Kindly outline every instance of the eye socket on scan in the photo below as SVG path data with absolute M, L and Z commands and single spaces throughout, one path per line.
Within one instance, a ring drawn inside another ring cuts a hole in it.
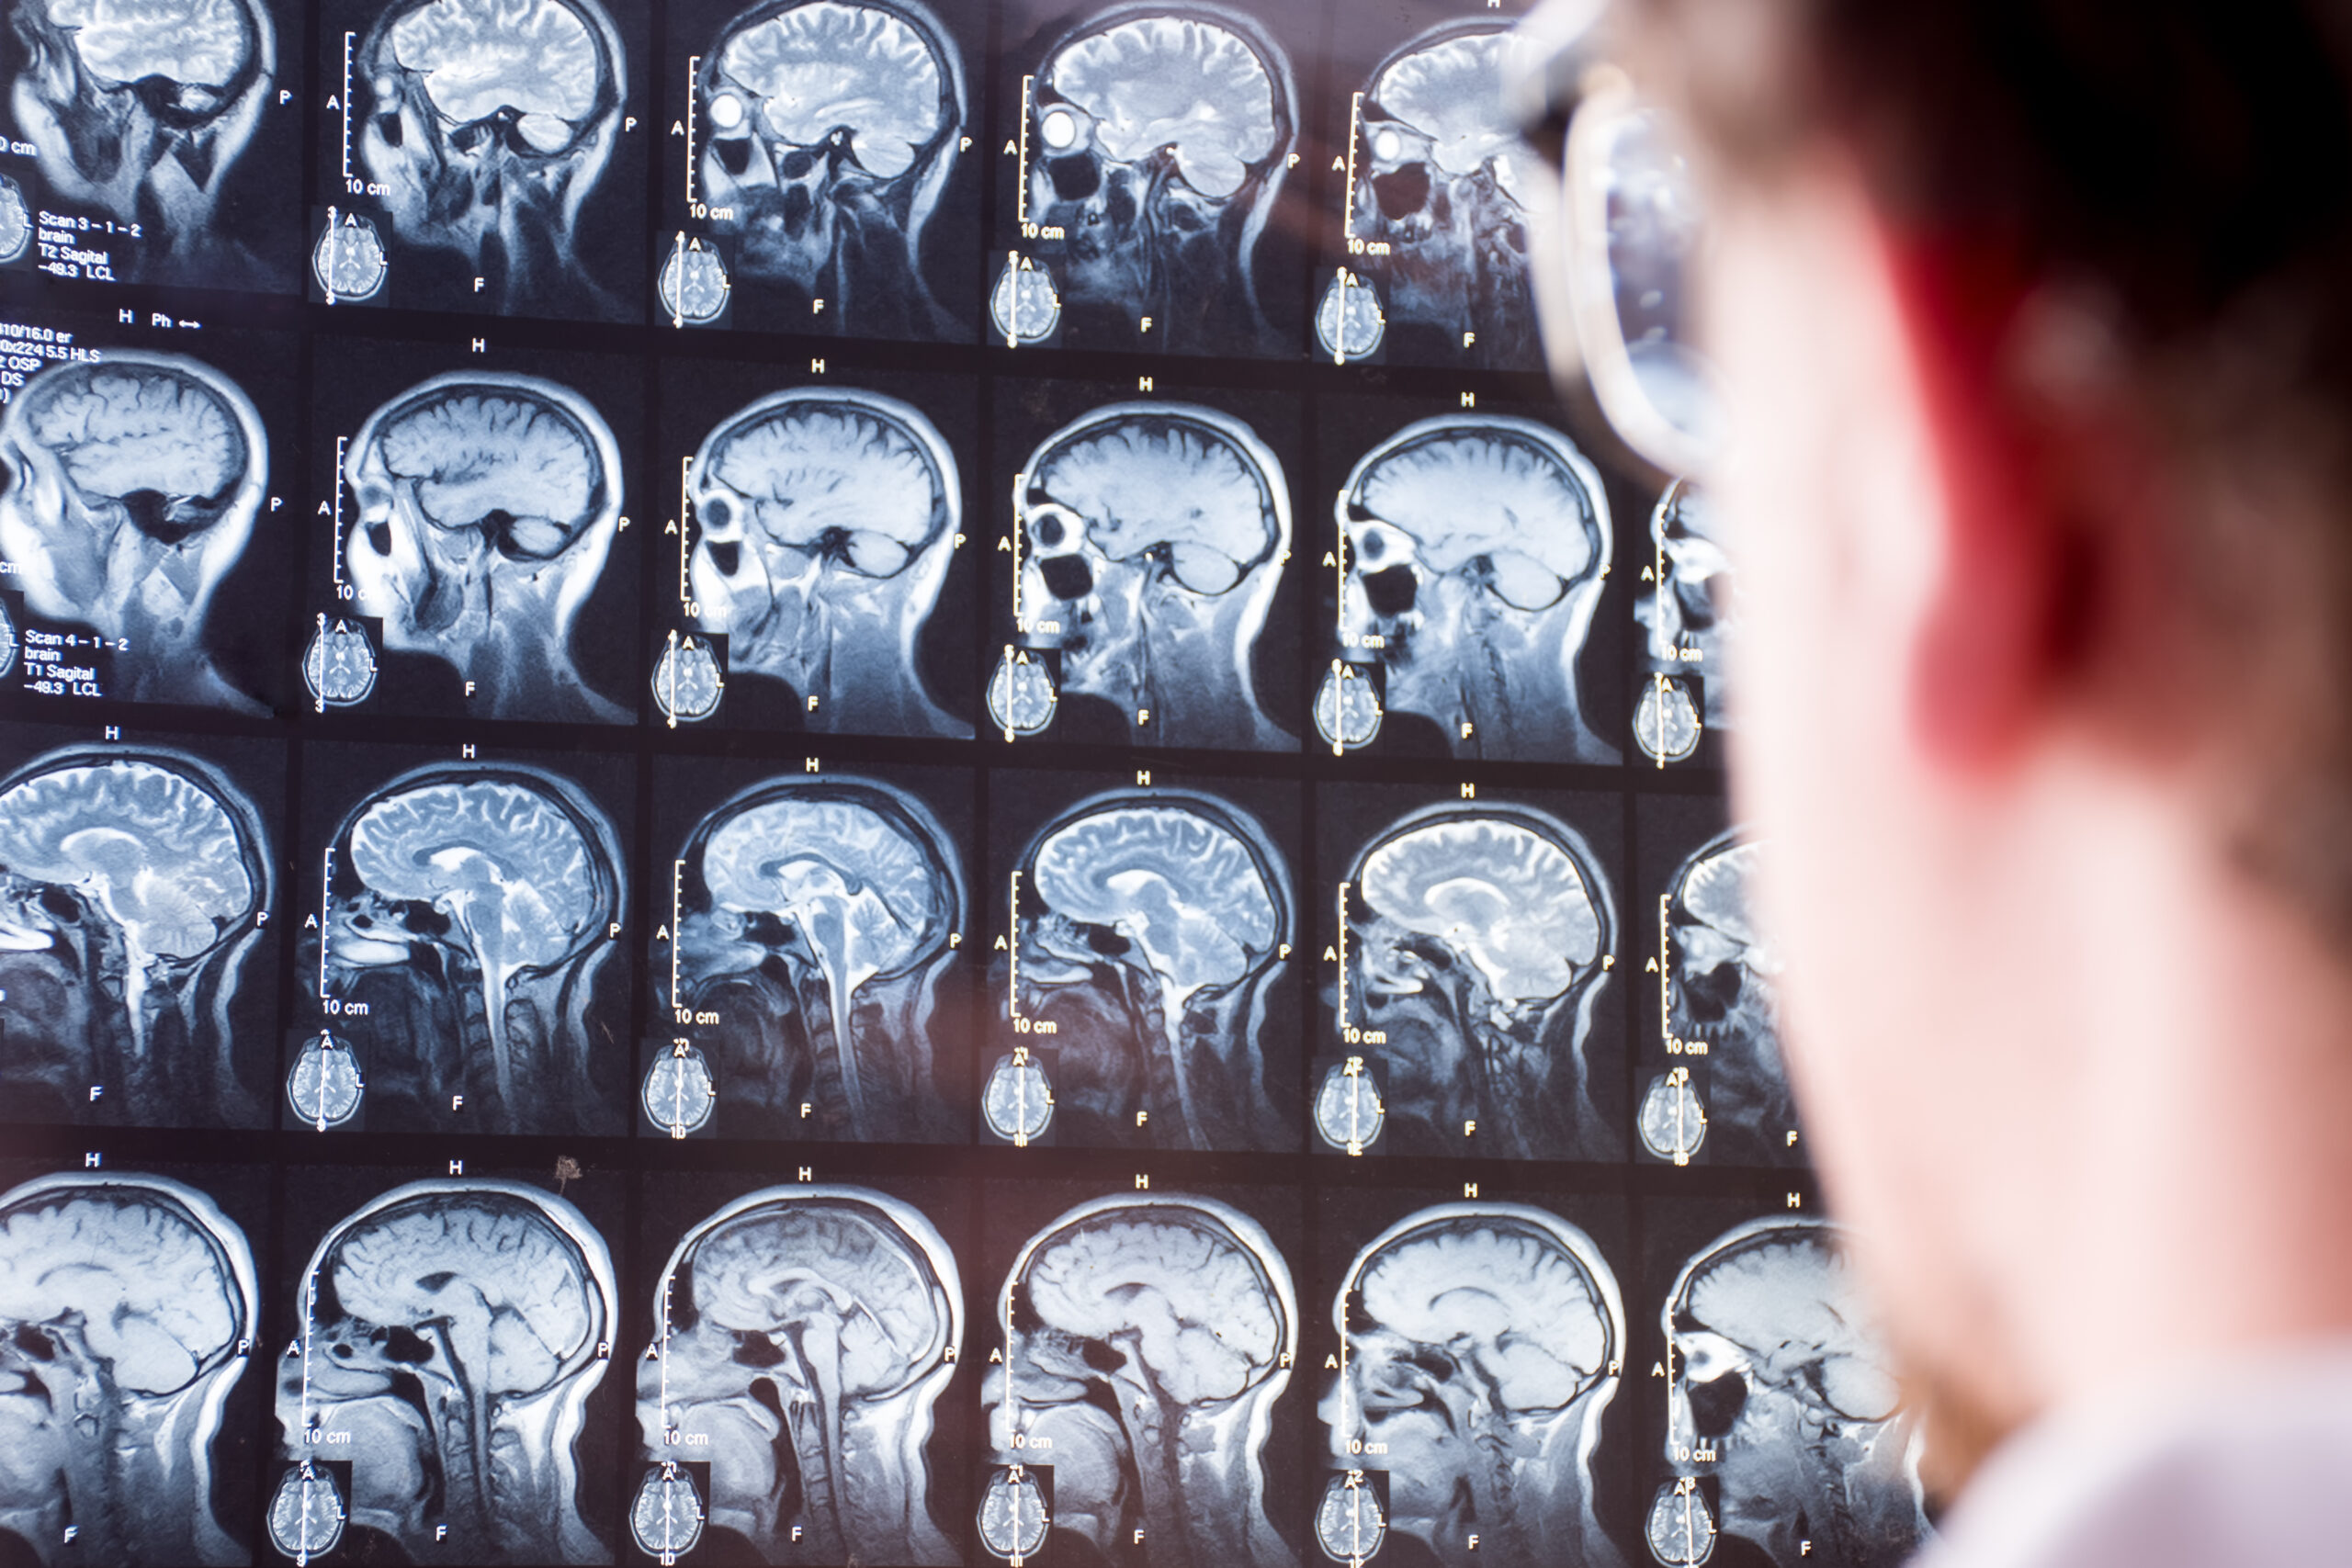
M 1569 584 L 1540 563 L 1518 551 L 1496 550 L 1484 557 L 1482 576 L 1487 587 L 1511 608 L 1532 612 L 1547 608 L 1563 599 Z
M 711 98 L 707 110 L 711 125 L 722 131 L 730 131 L 741 129 L 748 118 L 742 100 L 733 93 L 722 93 Z
M 1040 552 L 1072 549 L 1087 536 L 1086 521 L 1071 508 L 1050 502 L 1031 505 L 1026 513 L 1033 541 Z

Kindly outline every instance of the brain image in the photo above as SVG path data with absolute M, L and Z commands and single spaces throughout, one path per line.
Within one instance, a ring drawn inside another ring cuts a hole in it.
M 1570 1147 L 1610 1145 L 1615 1131 L 1588 1100 L 1585 1041 L 1614 924 L 1607 889 L 1583 841 L 1566 825 L 1531 810 L 1464 806 L 1415 813 L 1374 840 L 1357 860 L 1346 912 L 1350 929 L 1345 990 L 1335 995 L 1344 1026 L 1378 1033 L 1392 1134 L 1420 1152 L 1463 1152 L 1461 1139 L 1476 1136 L 1475 1149 L 1522 1157 L 1566 1157 Z
M 1791 1164 L 1801 1157 L 1795 1147 L 1796 1107 L 1781 1051 L 1775 990 L 1780 961 L 1751 917 L 1750 891 L 1761 847 L 1729 831 L 1710 841 L 1685 863 L 1673 886 L 1668 909 L 1668 977 L 1667 1031 L 1669 1039 L 1698 1043 L 1704 1049 L 1707 1130 L 1715 1160 L 1745 1164 Z
M 85 761 L 35 773 L 0 792 L 0 864 L 10 874 L 84 893 L 120 928 L 136 955 L 186 958 L 203 953 L 257 908 L 262 881 L 253 833 L 208 783 L 165 758 L 129 758 Z
M 1288 1381 L 1282 1359 L 1292 1347 L 1295 1314 L 1286 1269 L 1259 1226 L 1224 1205 L 1199 1199 L 1107 1200 L 1074 1210 L 1032 1241 L 1005 1286 L 1016 1347 L 1003 1373 L 991 1379 L 992 1422 L 1000 1449 L 1010 1452 L 1008 1426 L 1056 1442 L 1057 1528 L 1102 1532 L 1099 1549 L 1143 1527 L 1157 1562 L 1287 1564 L 1290 1555 L 1264 1520 L 1260 1449 L 1265 1436 L 1260 1410 Z M 1115 1430 L 1101 1423 L 1104 1406 L 1116 1411 Z
M 247 1240 L 203 1194 L 162 1178 L 79 1176 L 40 1179 L 0 1197 L 0 1388 L 14 1395 L 0 1400 L 0 1530 L 46 1562 L 52 1543 L 66 1539 L 97 1561 L 144 1563 L 243 1561 L 213 1517 L 211 1447 L 223 1391 L 243 1371 L 257 1307 Z
M 253 806 L 206 764 L 184 756 L 109 750 L 52 752 L 0 783 L 0 990 L 11 1004 L 0 1052 L 7 1090 L 28 1112 L 46 1095 L 77 1120 L 122 1120 L 149 1124 L 247 1123 L 254 1113 L 240 1074 L 232 1010 L 245 962 L 259 942 L 269 896 L 267 852 Z
M 239 419 L 212 389 L 193 377 L 152 361 L 133 367 L 72 365 L 35 380 L 22 399 L 22 438 L 56 456 L 74 487 L 86 498 L 116 502 L 141 530 L 169 545 L 216 523 L 255 462 Z
M 598 455 L 577 424 L 550 404 L 508 394 L 451 388 L 388 422 L 380 431 L 384 463 L 392 476 L 413 482 L 416 501 L 426 518 L 440 529 L 483 528 L 507 554 L 529 558 L 552 556 L 572 542 L 605 500 L 605 476 Z
M 399 18 L 390 30 L 391 55 L 403 68 L 423 74 L 426 93 L 439 111 L 454 123 L 468 124 L 509 108 L 518 114 L 517 130 L 543 151 L 551 151 L 570 139 L 570 122 L 582 118 L 594 107 L 605 73 L 596 39 L 579 16 L 557 0 L 434 0 Z
M 1908 1418 L 1861 1292 L 1849 1273 L 1837 1230 L 1820 1222 L 1758 1220 L 1721 1236 L 1687 1264 L 1662 1314 L 1676 1358 L 1668 1456 L 1684 1474 L 1712 1469 L 1720 1481 L 1721 1530 L 1747 1538 L 1785 1568 L 1810 1562 L 1864 1566 L 1903 1561 L 1927 1530 Z
M 831 0 L 814 0 L 768 17 L 728 39 L 718 62 L 728 78 L 759 95 L 758 117 L 763 133 L 795 147 L 814 147 L 839 127 L 850 128 L 856 161 L 877 175 L 891 179 L 910 168 L 920 149 L 944 128 L 941 66 L 922 36 L 890 11 Z
M 1060 1065 L 1057 1096 L 1071 1115 L 1087 1120 L 1092 1137 L 1154 1122 L 1182 1147 L 1254 1146 L 1268 1111 L 1261 1047 L 1266 987 L 1289 925 L 1289 890 L 1261 832 L 1216 801 L 1164 795 L 1107 795 L 1081 804 L 1044 831 L 1031 852 L 1020 914 L 1020 1005 L 1056 1022 Z
M 1447 1563 L 1616 1562 L 1594 1520 L 1588 1462 L 1602 1408 L 1613 1394 L 1625 1327 L 1615 1280 L 1587 1235 L 1551 1214 L 1521 1205 L 1442 1205 L 1403 1219 L 1361 1252 L 1333 1308 L 1350 1351 L 1321 1407 L 1334 1457 L 1351 1464 L 1356 1442 L 1385 1444 L 1394 1526 L 1423 1541 Z
M 1600 956 L 1600 921 L 1582 870 L 1560 844 L 1522 825 L 1500 818 L 1472 817 L 1440 821 L 1390 839 L 1365 858 L 1359 881 L 1364 900 L 1406 931 L 1439 939 L 1471 959 L 1496 997 L 1511 1002 L 1556 998 Z
M 1157 546 L 1170 546 L 1179 581 L 1194 581 L 1184 558 L 1191 552 L 1206 549 L 1228 562 L 1227 576 L 1265 558 L 1278 538 L 1263 474 L 1232 445 L 1193 423 L 1179 419 L 1139 417 L 1108 423 L 1046 456 L 1030 472 L 1031 486 L 1083 516 L 1091 541 L 1113 560 L 1128 560 Z
M 50 25 L 69 34 L 85 68 L 108 84 L 134 84 L 154 76 L 182 85 L 182 108 L 200 113 L 214 107 L 206 95 L 189 95 L 187 88 L 221 88 L 232 81 L 251 59 L 254 39 L 245 12 L 232 0 L 51 0 L 46 8 Z
M 1589 491 L 1556 455 L 1557 435 L 1544 431 L 1546 440 L 1532 440 L 1491 418 L 1480 424 L 1453 423 L 1422 440 L 1400 446 L 1363 473 L 1353 491 L 1357 504 L 1370 515 L 1402 529 L 1418 543 L 1417 558 L 1425 570 L 1440 574 L 1459 571 L 1504 549 L 1532 558 L 1564 582 L 1579 581 L 1593 570 L 1600 547 Z
M 845 541 L 850 565 L 874 575 L 888 575 L 908 558 L 907 552 L 933 541 L 945 524 L 947 501 L 941 473 L 929 450 L 902 427 L 854 404 L 826 405 L 795 401 L 762 422 L 734 427 L 708 457 L 712 479 L 751 508 L 762 531 L 782 543 L 805 548 L 835 538 Z M 903 548 L 888 550 L 859 539 L 871 533 Z M 702 513 L 713 526 L 736 520 L 713 516 L 707 499 Z
M 1503 110 L 1502 66 L 1510 35 L 1499 30 L 1454 37 L 1400 60 L 1374 82 L 1373 96 L 1385 113 L 1429 136 L 1431 160 L 1448 175 L 1473 175 L 1488 158 L 1498 158 L 1498 171 L 1510 169 L 1510 157 L 1523 145 Z M 1505 180 L 1506 188 L 1516 188 L 1516 175 Z
M 670 1453 L 669 1433 L 694 1434 L 713 1461 L 712 1522 L 746 1537 L 766 1559 L 956 1562 L 953 1550 L 928 1519 L 925 1453 L 932 1404 L 952 1372 L 951 1349 L 960 1342 L 960 1290 L 953 1258 L 928 1221 L 902 1201 L 858 1188 L 772 1188 L 729 1205 L 689 1235 L 673 1257 L 655 1305 L 665 1315 L 655 1360 L 640 1368 L 639 1399 L 649 1461 Z
M 394 1191 L 349 1217 L 322 1242 L 305 1279 L 300 1365 L 288 1364 L 278 1391 L 279 1422 L 295 1458 L 311 1431 L 349 1431 L 353 1520 L 392 1535 L 411 1552 L 435 1544 L 434 1527 L 447 1526 L 446 1546 L 469 1561 L 582 1560 L 582 1551 L 601 1551 L 578 1516 L 571 1450 L 582 1400 L 604 1372 L 616 1307 L 611 1264 L 602 1242 L 571 1206 L 526 1187 L 481 1181 L 421 1183 Z
M 395 781 L 356 809 L 338 839 L 322 964 L 329 989 L 345 1001 L 364 1059 L 372 1055 L 370 1092 L 390 1095 L 418 1111 L 451 1105 L 451 1094 L 496 1095 L 489 1118 L 510 1130 L 537 1123 L 568 1125 L 596 1113 L 588 1066 L 590 978 L 609 952 L 607 928 L 621 906 L 611 826 L 566 783 L 528 770 L 484 768 L 424 769 Z
M 917 798 L 881 783 L 775 782 L 746 793 L 704 818 L 682 857 L 691 872 L 680 914 L 676 1005 L 717 1014 L 721 1122 L 737 1131 L 828 1133 L 854 1137 L 925 1136 L 937 1109 L 928 1031 L 932 989 L 961 913 L 960 875 L 942 831 Z
M 1238 36 L 1204 19 L 1148 16 L 1089 35 L 1057 56 L 1046 80 L 1055 90 L 1094 118 L 1099 143 L 1114 161 L 1136 164 L 1161 147 L 1173 145 L 1186 182 L 1209 196 L 1226 196 L 1242 186 L 1248 167 L 1274 152 L 1279 135 L 1273 88 L 1261 61 Z

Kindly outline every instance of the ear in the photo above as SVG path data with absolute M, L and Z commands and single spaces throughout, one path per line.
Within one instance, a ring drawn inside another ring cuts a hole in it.
M 1968 773 L 1997 768 L 2025 742 L 2061 693 L 2075 652 L 2066 637 L 2068 605 L 2083 574 L 2080 534 L 2048 481 L 2062 442 L 2057 430 L 2031 427 L 2004 368 L 2027 290 L 2010 248 L 1998 243 L 1881 231 L 1897 327 L 1924 413 L 1941 505 L 1929 581 L 1905 652 L 1908 728 L 1926 760 Z

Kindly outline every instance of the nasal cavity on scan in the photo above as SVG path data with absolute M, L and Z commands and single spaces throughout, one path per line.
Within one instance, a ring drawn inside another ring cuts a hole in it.
M 1429 201 L 1430 180 L 1427 165 L 1417 162 L 1392 172 L 1375 176 L 1373 182 L 1375 197 L 1384 217 L 1393 220 L 1399 220 L 1421 210 Z
M 1093 587 L 1091 570 L 1082 557 L 1074 554 L 1046 558 L 1039 563 L 1041 574 L 1047 589 L 1056 598 L 1067 601 L 1083 598 Z
M 736 574 L 740 565 L 741 546 L 736 542 L 709 543 L 707 547 L 712 563 L 720 574 L 730 578 Z
M 748 137 L 715 139 L 712 145 L 722 169 L 731 176 L 741 176 L 749 167 L 752 142 Z
M 1367 601 L 1374 613 L 1384 616 L 1394 616 L 1405 614 L 1413 607 L 1416 596 L 1416 581 L 1410 569 L 1399 566 L 1370 573 L 1362 580 Z
M 1046 166 L 1057 196 L 1063 200 L 1082 200 L 1093 195 L 1100 186 L 1100 172 L 1093 160 L 1082 155 L 1050 158 Z

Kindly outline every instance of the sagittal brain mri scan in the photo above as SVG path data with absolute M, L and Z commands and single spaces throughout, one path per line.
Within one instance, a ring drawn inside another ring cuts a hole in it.
M 245 1235 L 204 1193 L 163 1177 L 79 1173 L 32 1179 L 0 1197 L 0 1536 L 25 1562 L 235 1565 L 253 1560 L 215 1515 L 213 1449 L 228 1394 L 251 1362 L 259 1302 L 252 1253 Z
M 1623 1145 L 1594 1108 L 1587 1050 L 1593 1012 L 1614 948 L 1616 916 L 1609 886 L 1582 837 L 1555 818 L 1520 807 L 1466 805 L 1434 807 L 1409 815 L 1374 840 L 1356 858 L 1342 893 L 1345 942 L 1338 1001 L 1340 1028 L 1378 1041 L 1367 1050 L 1385 1069 L 1387 1133 L 1404 1153 L 1461 1153 L 1466 1123 L 1475 1123 L 1476 1152 L 1521 1158 L 1611 1157 Z
M 1019 145 L 1024 171 L 1016 211 L 1023 238 L 1036 235 L 1035 255 L 1015 254 L 1000 275 L 990 299 L 993 325 L 1009 343 L 1040 341 L 1059 329 L 1071 344 L 1193 353 L 1283 353 L 1257 278 L 1257 252 L 1282 188 L 1296 136 L 1295 92 L 1287 58 L 1255 21 L 1216 6 L 1142 3 L 1101 11 L 1055 44 L 1029 78 Z
M 1551 1564 L 1622 1568 L 1623 1559 L 1595 1518 L 1592 1466 L 1603 1414 L 1618 1389 L 1627 1329 L 1617 1281 L 1589 1236 L 1555 1215 L 1522 1204 L 1448 1204 L 1423 1210 L 1393 1225 L 1356 1255 L 1331 1310 L 1345 1352 L 1318 1407 L 1336 1466 L 1317 1511 L 1317 1542 L 1335 1562 L 1363 1562 L 1389 1530 L 1419 1540 L 1448 1568 Z M 1385 1467 L 1385 1512 L 1351 1470 Z
M 587 685 L 575 668 L 571 643 L 579 612 L 601 575 L 618 530 L 623 479 L 617 442 L 592 403 L 569 389 L 534 377 L 482 371 L 439 375 L 408 390 L 371 413 L 345 449 L 344 478 L 356 504 L 344 555 L 359 614 L 381 617 L 388 649 L 439 659 L 469 683 L 469 710 L 493 717 L 621 723 L 630 715 Z
M 1821 1221 L 1766 1219 L 1741 1225 L 1713 1242 L 1681 1269 L 1662 1315 L 1672 1355 L 1667 1459 L 1678 1478 L 1661 1485 L 1651 1506 L 1646 1531 L 1653 1557 L 1675 1568 L 1703 1562 L 1720 1533 L 1742 1538 L 1781 1567 L 1886 1568 L 1906 1561 L 1928 1533 L 1918 1472 L 1919 1438 L 1847 1264 L 1838 1230 Z
M 724 1533 L 759 1562 L 957 1564 L 963 1556 L 936 1521 L 930 1504 L 932 1409 L 954 1374 L 962 1341 L 962 1290 L 955 1261 L 939 1233 L 911 1204 L 869 1189 L 799 1184 L 766 1190 L 730 1203 L 691 1230 L 672 1254 L 656 1289 L 654 1353 L 639 1363 L 637 1396 L 644 1472 L 630 1509 L 631 1530 L 640 1549 L 656 1558 Z M 677 1461 L 707 1462 L 709 1495 L 705 1505 Z
M 1339 332 L 1349 282 L 1336 274 L 1325 287 L 1317 323 L 1324 353 L 1341 360 L 1365 356 L 1384 337 L 1394 358 L 1414 336 L 1413 358 L 1504 368 L 1537 368 L 1542 359 L 1529 279 L 1526 203 L 1535 197 L 1548 172 L 1511 121 L 1503 93 L 1504 59 L 1515 41 L 1508 22 L 1492 17 L 1444 23 L 1421 33 L 1379 65 L 1362 89 L 1351 133 L 1346 232 L 1350 271 L 1380 294 L 1381 335 Z
M 380 194 L 398 242 L 417 251 L 445 253 L 468 267 L 485 286 L 466 303 L 504 314 L 626 319 L 628 307 L 599 287 L 582 259 L 581 211 L 603 179 L 622 131 L 628 65 L 620 34 L 596 0 L 399 0 L 381 13 L 357 46 L 352 90 L 368 106 L 356 130 L 357 161 Z
M 1047 826 L 1029 846 L 1014 894 L 1015 957 L 1005 976 L 1014 1023 L 1054 1051 L 1047 1081 L 1061 1138 L 1068 1142 L 1204 1149 L 1294 1147 L 1297 1132 L 1267 1087 L 1279 1071 L 1267 1058 L 1283 1030 L 1269 1018 L 1271 994 L 1295 922 L 1289 873 L 1262 827 L 1243 811 L 1211 796 L 1165 791 L 1106 794 L 1084 801 Z M 1022 1093 L 1009 1058 L 983 1091 L 990 1125 L 1009 1136 L 1005 1100 Z
M 812 388 L 778 392 L 733 413 L 707 435 L 693 463 L 690 492 L 695 530 L 688 576 L 702 630 L 728 637 L 729 673 L 765 676 L 791 689 L 811 731 L 968 738 L 974 728 L 944 711 L 927 690 L 919 667 L 918 644 L 951 566 L 962 516 L 961 479 L 948 445 L 924 414 L 898 400 L 861 391 Z
M 76 1121 L 158 1125 L 247 1123 L 260 1114 L 255 1094 L 235 1073 L 231 1005 L 268 917 L 271 855 L 253 805 L 216 770 L 188 756 L 119 749 L 54 751 L 0 780 L 0 1079 L 19 1114 L 38 1111 Z
M 955 43 L 933 13 L 914 0 L 786 0 L 754 6 L 735 18 L 699 57 L 697 191 L 717 233 L 734 237 L 737 277 L 780 285 L 807 299 L 809 320 L 830 316 L 831 330 L 861 336 L 928 339 L 968 337 L 969 332 L 933 298 L 922 264 L 922 239 L 957 162 L 967 114 L 963 62 Z
M 574 785 L 534 769 L 477 763 L 417 769 L 369 795 L 345 818 L 327 852 L 325 912 L 318 943 L 319 993 L 336 1048 L 349 1050 L 369 1115 L 389 1126 L 441 1126 L 504 1133 L 602 1130 L 611 1118 L 592 1062 L 605 1030 L 592 1031 L 587 1012 L 625 901 L 621 863 L 611 822 Z M 297 1117 L 315 1123 L 321 1108 L 294 1094 Z
M 819 1136 L 870 1141 L 930 1141 L 954 1136 L 963 1121 L 946 1103 L 934 1049 L 955 1050 L 961 1032 L 938 995 L 967 902 L 958 852 L 929 809 L 911 794 L 879 782 L 794 778 L 763 784 L 729 801 L 697 826 L 678 857 L 675 962 L 669 1001 L 675 1013 L 718 1021 L 696 1027 L 711 1053 L 705 1068 L 720 1133 L 739 1136 Z M 667 1076 L 646 1085 L 646 1110 L 658 1124 L 691 1131 L 711 1110 L 695 1092 L 693 1104 L 665 1102 L 661 1089 L 679 1093 Z
M 41 177 L 61 202 L 113 223 L 136 247 L 136 258 L 114 276 L 132 281 L 251 288 L 280 286 L 272 270 L 247 251 L 222 208 L 223 185 L 249 144 L 277 85 L 277 33 L 268 11 L 255 0 L 165 0 L 153 5 L 114 0 L 19 0 L 8 7 L 8 23 L 19 59 L 8 102 L 17 136 L 31 144 Z
M 0 419 L 0 554 L 32 615 L 92 630 L 102 639 L 107 696 L 224 708 L 256 715 L 267 711 L 255 697 L 232 686 L 215 667 L 205 641 L 206 622 L 221 581 L 239 561 L 255 527 L 268 483 L 269 446 L 259 416 L 247 394 L 216 369 L 181 355 L 109 348 L 103 360 L 57 362 L 28 378 Z
M 1061 1216 L 1021 1249 L 999 1297 L 1006 1359 L 984 1379 L 983 1412 L 998 1464 L 980 1506 L 982 1546 L 999 1558 L 1015 1556 L 1021 1519 L 1015 1466 L 1051 1464 L 1052 1537 L 1088 1548 L 1102 1561 L 1137 1559 L 1181 1568 L 1295 1568 L 1297 1558 L 1268 1519 L 1263 1457 L 1274 1404 L 1287 1384 L 1296 1330 L 1296 1306 L 1287 1267 L 1261 1225 L 1225 1203 L 1201 1198 L 1134 1194 L 1086 1203 Z
M 1644 1144 L 1663 1158 L 1704 1150 L 1713 1161 L 1765 1166 L 1796 1164 L 1796 1108 L 1779 1044 L 1775 988 L 1781 962 L 1750 917 L 1749 891 L 1761 847 L 1726 831 L 1683 862 L 1669 889 L 1665 910 L 1665 995 L 1668 1042 L 1693 1068 L 1681 1081 L 1659 1076 L 1646 1089 L 1640 1113 Z
M 1316 716 L 1321 739 L 1344 750 L 1371 743 L 1380 726 L 1349 722 L 1351 687 L 1376 668 L 1385 684 L 1385 713 L 1416 715 L 1435 724 L 1459 758 L 1613 763 L 1620 753 L 1592 732 L 1584 720 L 1577 670 L 1611 560 L 1611 525 L 1598 470 L 1561 433 L 1531 420 L 1459 413 L 1410 423 L 1358 461 L 1335 507 L 1343 559 L 1338 616 L 1340 655 L 1317 695 Z
M 1643 629 L 1649 673 L 1637 705 L 1634 728 L 1636 743 L 1645 756 L 1660 762 L 1680 761 L 1694 754 L 1703 731 L 1729 729 L 1724 682 L 1724 647 L 1737 634 L 1734 583 L 1727 552 L 1718 535 L 1706 497 L 1685 481 L 1677 479 L 1663 495 L 1650 515 L 1655 586 L 1635 600 L 1635 615 Z
M 1037 732 L 1050 721 L 1059 698 L 1076 694 L 1107 702 L 1124 716 L 1131 744 L 1162 747 L 1290 750 L 1297 743 L 1266 710 L 1253 677 L 1253 656 L 1290 551 L 1291 522 L 1286 481 L 1272 452 L 1238 419 L 1192 404 L 1142 401 L 1105 406 L 1055 433 L 1025 462 L 1014 501 L 1018 535 L 1012 617 L 1020 646 L 1007 649 L 989 688 L 989 716 L 1009 735 Z M 1058 684 L 1035 685 L 1041 651 L 1058 659 Z
M 583 1519 L 575 1451 L 588 1396 L 607 1373 L 618 1302 L 607 1246 L 571 1203 L 527 1186 L 485 1179 L 416 1182 L 381 1196 L 337 1223 L 321 1241 L 296 1285 L 297 1339 L 278 1363 L 276 1405 L 281 1469 L 266 1511 L 270 1541 L 281 1554 L 304 1562 L 333 1551 L 352 1527 L 379 1532 L 409 1561 L 428 1563 L 605 1563 L 613 1554 Z

